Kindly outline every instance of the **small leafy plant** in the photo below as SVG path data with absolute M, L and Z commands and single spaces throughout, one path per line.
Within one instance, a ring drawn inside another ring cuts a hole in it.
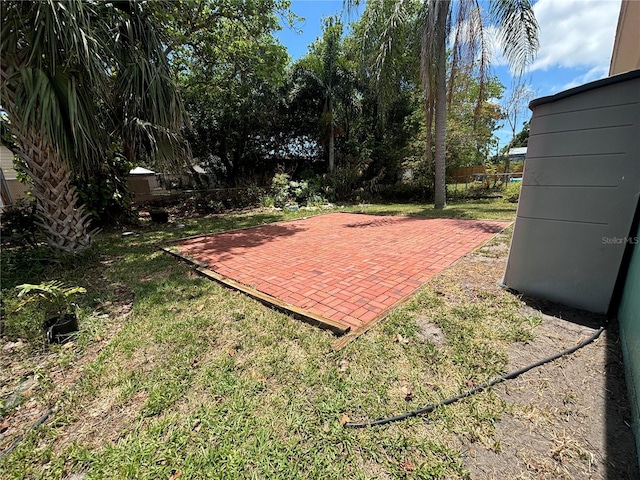
M 511 182 L 504 188 L 503 197 L 506 200 L 512 203 L 518 203 L 522 184 L 521 182 Z
M 47 315 L 52 315 L 60 317 L 68 313 L 73 313 L 77 305 L 72 302 L 72 298 L 78 294 L 86 293 L 86 289 L 78 286 L 70 287 L 65 287 L 63 283 L 58 281 L 50 281 L 38 284 L 23 284 L 16 287 L 20 301 L 18 308 L 19 310 L 28 304 L 34 303 L 43 308 Z

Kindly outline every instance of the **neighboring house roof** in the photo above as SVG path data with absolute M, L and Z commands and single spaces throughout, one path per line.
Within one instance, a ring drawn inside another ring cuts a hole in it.
M 511 156 L 525 156 L 527 152 L 527 147 L 515 147 L 517 148 L 512 148 L 508 151 L 508 155 Z
M 154 174 L 156 173 L 148 169 L 141 167 L 135 167 L 134 169 L 130 170 L 129 174 L 132 175 L 147 175 Z

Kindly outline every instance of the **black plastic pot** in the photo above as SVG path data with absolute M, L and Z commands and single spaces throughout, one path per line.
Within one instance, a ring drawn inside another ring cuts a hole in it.
M 76 314 L 72 313 L 68 313 L 61 316 L 54 317 L 47 320 L 43 323 L 43 328 L 45 331 L 47 340 L 49 344 L 57 343 L 62 344 L 70 340 L 78 330 L 78 322 Z

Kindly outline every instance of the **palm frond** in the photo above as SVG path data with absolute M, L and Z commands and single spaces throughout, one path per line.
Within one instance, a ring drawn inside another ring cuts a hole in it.
M 94 134 L 101 129 L 101 121 L 97 111 L 95 100 L 97 93 L 106 88 L 108 79 L 104 67 L 103 46 L 90 27 L 92 16 L 96 15 L 95 5 L 77 1 L 61 2 L 47 0 L 40 2 L 4 2 L 2 24 L 3 76 L 6 80 L 2 92 L 2 104 L 7 111 L 11 122 L 18 124 L 23 128 L 33 128 L 42 133 L 76 173 L 81 175 L 93 169 L 99 159 L 98 151 L 106 145 L 100 141 L 105 137 Z
M 505 57 L 518 73 L 522 73 L 523 69 L 534 59 L 539 47 L 538 36 L 539 27 L 534 14 L 530 0 L 491 0 L 489 10 L 493 21 L 499 28 L 499 38 Z

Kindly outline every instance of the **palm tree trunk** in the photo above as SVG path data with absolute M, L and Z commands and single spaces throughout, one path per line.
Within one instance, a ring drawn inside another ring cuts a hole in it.
M 32 129 L 25 131 L 19 131 L 13 128 L 19 146 L 17 153 L 26 164 L 28 174 L 33 182 L 33 193 L 36 199 L 39 224 L 43 229 L 48 245 L 55 250 L 74 253 L 81 251 L 90 245 L 92 233 L 88 231 L 89 222 L 88 215 L 83 215 L 83 207 L 76 207 L 78 196 L 75 188 L 70 181 L 71 173 L 67 165 L 62 160 L 54 149 L 39 135 Z
M 446 205 L 446 182 L 445 178 L 446 166 L 446 159 L 445 155 L 446 147 L 446 113 L 447 101 L 446 78 L 446 51 L 444 27 L 442 27 L 442 33 L 438 32 L 437 35 L 443 37 L 437 39 L 439 51 L 437 61 L 436 81 L 435 128 L 435 198 L 434 207 L 437 209 L 443 209 Z
M 26 172 L 32 180 L 33 184 L 32 194 L 36 197 L 38 224 L 43 229 L 48 245 L 55 250 L 67 252 L 78 252 L 88 247 L 95 231 L 88 232 L 89 221 L 88 215 L 83 215 L 83 207 L 76 208 L 78 196 L 75 188 L 70 181 L 71 173 L 68 166 L 60 157 L 59 153 L 33 127 L 21 128 L 22 122 L 15 103 L 16 95 L 15 84 L 10 81 L 12 69 L 3 63 L 0 69 L 0 78 L 2 82 L 2 104 L 9 118 L 12 133 L 16 141 L 16 154 L 25 162 Z
M 329 96 L 328 105 L 328 111 L 330 124 L 329 143 L 329 173 L 333 172 L 335 165 L 335 154 L 334 131 L 334 125 L 332 107 L 332 102 Z

